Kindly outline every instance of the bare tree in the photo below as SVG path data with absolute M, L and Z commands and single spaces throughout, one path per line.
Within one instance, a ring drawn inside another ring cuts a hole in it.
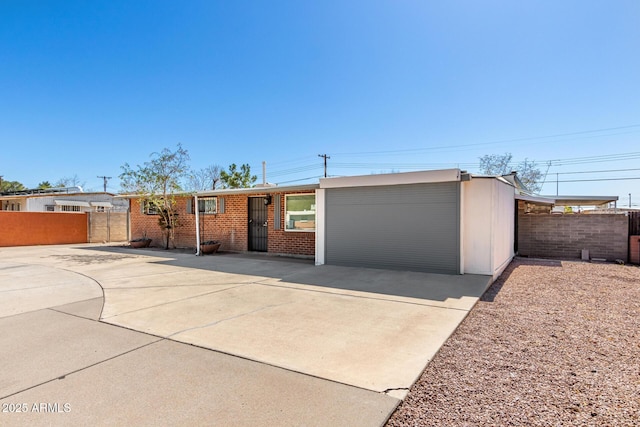
M 180 225 L 176 211 L 177 200 L 176 196 L 184 191 L 179 183 L 187 175 L 189 157 L 188 153 L 179 143 L 175 152 L 165 148 L 159 153 L 151 153 L 151 161 L 145 162 L 143 166 L 138 165 L 134 170 L 127 162 L 121 167 L 123 172 L 120 176 L 122 188 L 124 192 L 140 195 L 140 202 L 159 215 L 158 223 L 163 233 L 165 240 L 165 249 L 169 249 L 170 244 L 175 248 L 175 229 Z
M 506 153 L 502 155 L 497 154 L 487 155 L 480 157 L 480 173 L 487 175 L 505 175 L 511 172 L 512 153 Z
M 220 184 L 222 166 L 212 164 L 204 168 L 197 170 L 192 170 L 189 174 L 187 181 L 187 189 L 194 191 L 215 190 Z
M 535 193 L 537 193 L 541 190 L 542 184 L 541 182 L 542 174 L 541 170 L 538 168 L 536 163 L 525 158 L 525 160 L 518 165 L 516 169 L 519 178 L 524 185 L 530 190 Z
M 512 163 L 512 153 L 506 153 L 502 155 L 498 154 L 486 155 L 480 157 L 480 173 L 488 175 L 505 175 L 515 170 L 520 181 L 531 191 L 535 193 L 540 191 L 542 185 L 540 181 L 542 177 L 542 173 L 535 162 L 527 159 L 515 166 Z
M 60 178 L 59 180 L 55 182 L 54 187 L 82 187 L 86 186 L 86 181 L 81 181 L 77 174 L 72 175 L 74 176 Z

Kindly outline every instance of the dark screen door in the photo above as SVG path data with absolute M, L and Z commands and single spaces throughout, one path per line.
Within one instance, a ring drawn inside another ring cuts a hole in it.
M 248 214 L 249 219 L 248 230 L 248 250 L 255 251 L 267 252 L 268 245 L 267 234 L 267 205 L 265 205 L 264 198 L 260 197 L 249 197 Z

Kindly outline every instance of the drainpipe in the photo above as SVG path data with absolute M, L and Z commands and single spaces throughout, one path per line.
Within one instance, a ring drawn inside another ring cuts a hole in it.
M 196 241 L 197 249 L 196 256 L 200 256 L 201 255 L 200 250 L 200 246 L 199 217 L 199 212 L 198 199 L 197 195 L 194 195 L 195 214 L 196 232 Z

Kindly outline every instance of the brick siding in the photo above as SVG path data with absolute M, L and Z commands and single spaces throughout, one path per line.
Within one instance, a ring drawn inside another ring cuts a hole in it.
M 635 235 L 629 237 L 629 247 L 630 257 L 629 262 L 636 264 L 640 264 L 640 236 Z
M 222 242 L 220 250 L 227 251 L 243 252 L 248 250 L 248 197 L 257 195 L 218 195 L 219 200 L 224 198 L 225 212 L 214 215 L 210 214 L 202 215 L 201 230 L 203 240 L 217 240 Z M 281 196 L 280 230 L 274 230 L 274 211 L 275 203 L 268 204 L 268 252 L 276 254 L 315 256 L 315 232 L 284 232 L 285 204 L 284 193 L 270 193 L 274 197 Z M 163 238 L 158 223 L 158 216 L 141 214 L 139 199 L 131 199 L 131 232 L 132 238 L 141 238 L 146 230 L 146 237 L 153 239 L 152 246 L 163 246 Z M 175 240 L 176 246 L 186 248 L 195 248 L 196 243 L 195 230 L 195 214 L 187 213 L 187 202 L 191 203 L 191 198 L 181 197 L 177 199 L 177 211 L 180 224 L 175 231 Z M 285 194 L 304 194 L 310 191 L 288 192 Z
M 627 262 L 628 218 L 624 215 L 609 214 L 595 215 L 586 215 L 580 214 L 566 215 L 540 214 L 518 215 L 518 251 L 520 255 L 536 257 L 571 258 L 580 259 L 582 249 L 589 249 L 591 258 L 604 258 L 608 260 L 622 259 Z

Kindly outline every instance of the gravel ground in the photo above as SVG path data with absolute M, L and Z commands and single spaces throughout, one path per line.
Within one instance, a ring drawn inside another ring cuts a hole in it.
M 640 426 L 640 267 L 613 264 L 515 259 L 503 274 L 490 288 L 428 366 L 405 400 L 389 420 L 388 425 L 445 426 Z

